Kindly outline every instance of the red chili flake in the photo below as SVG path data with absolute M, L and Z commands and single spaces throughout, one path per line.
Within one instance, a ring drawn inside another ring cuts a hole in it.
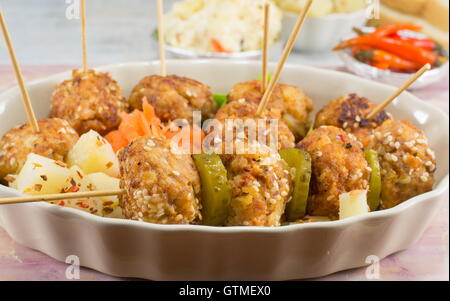
M 72 186 L 65 191 L 66 193 L 71 192 L 77 192 L 81 189 L 80 188 L 76 186 Z
M 86 202 L 81 202 L 80 201 L 79 206 L 86 209 L 89 208 L 89 204 L 85 203 Z
M 65 206 L 65 202 L 64 201 L 60 201 L 59 204 L 61 206 Z
M 106 165 L 107 168 L 109 168 L 113 166 L 113 162 L 108 162 Z
M 340 134 L 336 136 L 343 142 L 345 142 L 345 138 L 344 135 Z
M 66 168 L 67 166 L 65 163 L 57 160 L 56 162 L 55 160 L 55 164 L 61 167 L 62 167 Z

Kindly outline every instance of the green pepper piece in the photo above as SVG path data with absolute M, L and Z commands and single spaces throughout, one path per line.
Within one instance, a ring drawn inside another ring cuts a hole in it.
M 271 73 L 267 73 L 267 82 L 270 82 L 272 77 Z M 259 76 L 257 80 L 260 81 L 262 81 L 262 76 L 263 75 Z
M 293 181 L 292 200 L 286 205 L 286 220 L 292 222 L 304 217 L 306 214 L 307 202 L 309 191 L 309 187 L 311 176 L 311 157 L 308 152 L 302 149 L 284 149 L 279 152 L 282 159 L 285 160 L 290 168 L 295 168 L 295 173 Z
M 306 137 L 310 135 L 314 129 L 314 126 L 312 125 L 307 132 L 305 136 Z
M 369 184 L 369 190 L 367 196 L 367 200 L 371 211 L 377 210 L 380 204 L 381 185 L 381 174 L 377 151 L 366 149 L 364 151 L 366 160 L 371 168 L 371 174 Z
M 202 209 L 203 225 L 220 226 L 224 224 L 228 214 L 229 205 L 231 200 L 231 190 L 228 183 L 227 172 L 219 156 L 215 154 L 194 154 L 193 158 L 200 175 L 202 194 Z
M 227 102 L 228 101 L 227 96 L 226 94 L 213 94 L 213 99 L 216 103 L 218 108 L 219 108 L 225 105 Z

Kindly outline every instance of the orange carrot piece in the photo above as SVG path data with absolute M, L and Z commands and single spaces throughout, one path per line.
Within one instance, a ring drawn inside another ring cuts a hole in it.
M 122 132 L 118 130 L 116 130 L 107 134 L 105 137 L 111 145 L 112 146 L 114 151 L 116 152 L 121 149 L 125 147 L 129 144 L 129 142 L 124 136 Z

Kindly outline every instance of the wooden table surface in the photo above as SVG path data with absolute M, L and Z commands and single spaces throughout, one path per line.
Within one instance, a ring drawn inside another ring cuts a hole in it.
M 449 280 L 449 198 L 448 191 L 442 200 L 442 209 L 435 218 L 434 222 L 425 232 L 419 241 L 409 249 L 392 255 L 381 261 L 380 266 L 380 280 Z M 0 228 L 0 280 L 66 280 L 65 275 L 67 265 L 57 261 L 37 251 L 29 249 L 14 242 L 4 230 Z M 420 98 L 438 107 L 448 114 L 449 110 L 448 100 L 449 96 L 448 76 L 445 80 L 423 90 L 413 92 Z M 30 80 L 70 69 L 72 66 L 51 65 L 49 66 L 26 66 L 22 67 L 26 79 Z M 366 280 L 365 273 L 365 268 L 352 269 L 317 279 L 318 280 Z M 83 267 L 80 272 L 81 280 L 122 280 L 122 279 L 103 274 Z M 15 84 L 14 78 L 9 66 L 0 66 L 0 92 L 5 89 Z

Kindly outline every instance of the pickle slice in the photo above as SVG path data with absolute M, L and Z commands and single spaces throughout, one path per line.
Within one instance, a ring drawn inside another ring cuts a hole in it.
M 231 190 L 228 183 L 227 172 L 219 156 L 215 154 L 195 154 L 193 158 L 200 176 L 202 195 L 202 224 L 213 226 L 220 226 L 224 224 L 228 214 L 229 206 L 231 199 Z
M 369 184 L 369 190 L 367 196 L 367 200 L 369 207 L 371 211 L 376 211 L 380 205 L 381 183 L 381 174 L 377 151 L 366 149 L 364 150 L 365 158 L 368 163 L 371 170 L 371 174 Z
M 282 159 L 285 160 L 290 168 L 295 168 L 295 174 L 293 178 L 293 185 L 291 201 L 287 203 L 286 210 L 286 220 L 292 222 L 304 217 L 306 214 L 307 202 L 309 191 L 309 187 L 311 176 L 311 158 L 308 152 L 302 149 L 284 149 L 279 152 Z

